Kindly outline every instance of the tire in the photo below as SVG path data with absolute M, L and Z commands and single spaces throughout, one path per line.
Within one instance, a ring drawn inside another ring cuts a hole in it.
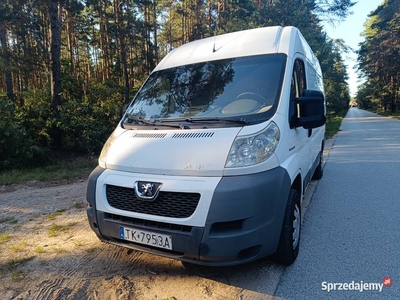
M 276 262 L 286 265 L 291 265 L 296 259 L 298 255 L 299 250 L 301 227 L 301 216 L 300 197 L 299 193 L 295 190 L 291 188 L 289 195 L 285 213 L 281 233 L 280 239 L 277 250 L 273 257 Z
M 312 177 L 313 180 L 320 180 L 323 176 L 323 167 L 322 169 L 323 157 L 321 152 L 320 154 L 320 161 L 314 172 L 313 176 Z

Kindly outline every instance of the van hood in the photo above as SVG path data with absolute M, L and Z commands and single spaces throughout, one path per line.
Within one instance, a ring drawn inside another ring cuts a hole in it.
M 115 130 L 106 143 L 100 156 L 99 163 L 109 169 L 137 173 L 147 174 L 187 176 L 222 176 L 227 158 L 233 141 L 243 127 L 233 127 L 233 128 L 186 130 L 123 130 L 119 129 Z

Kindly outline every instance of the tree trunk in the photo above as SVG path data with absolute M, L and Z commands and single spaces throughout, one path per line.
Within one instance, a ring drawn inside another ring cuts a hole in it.
M 6 83 L 6 89 L 7 97 L 8 97 L 10 101 L 14 103 L 14 98 L 13 87 L 12 78 L 10 70 L 9 55 L 7 41 L 6 28 L 2 25 L 0 25 L 0 45 L 2 49 L 2 53 L 4 66 L 5 79 Z
M 122 21 L 121 23 L 122 15 L 122 4 L 124 3 L 120 2 L 122 3 L 116 3 L 116 5 L 114 5 L 116 22 L 118 30 L 118 36 L 120 47 L 120 51 L 122 67 L 123 71 L 124 83 L 124 102 L 125 104 L 129 103 L 130 97 L 130 90 L 128 72 L 127 60 L 126 51 L 125 34 L 125 30 L 126 29 L 122 28 Z
M 157 19 L 157 1 L 155 0 L 153 0 L 153 26 L 154 44 L 154 53 L 155 65 L 157 65 L 159 61 L 158 46 L 158 38 Z
M 75 68 L 74 67 L 74 61 L 75 61 L 73 53 L 73 47 L 74 49 L 73 41 L 74 37 L 73 36 L 71 20 L 70 14 L 67 9 L 66 14 L 66 24 L 67 40 L 68 58 L 70 63 L 69 70 L 69 75 L 72 76 L 73 76 Z M 75 77 L 76 78 L 77 78 L 76 74 Z
M 98 10 L 99 15 L 100 37 L 101 60 L 102 64 L 101 63 L 102 79 L 103 82 L 109 79 L 110 69 L 109 61 L 110 57 L 109 50 L 109 46 L 107 38 L 107 34 L 109 33 L 107 25 L 107 19 L 105 13 L 107 8 L 106 3 L 102 2 L 100 6 L 99 7 L 99 12 Z
M 50 17 L 51 41 L 51 107 L 54 115 L 57 120 L 60 116 L 60 107 L 62 103 L 61 92 L 62 92 L 61 77 L 60 51 L 61 47 L 61 26 L 59 12 L 59 0 L 51 0 L 49 13 Z M 51 133 L 55 148 L 62 148 L 62 133 L 59 127 L 54 124 Z
M 145 42 L 144 42 L 146 61 L 146 67 L 145 71 L 148 75 L 150 73 L 151 65 L 151 58 L 152 60 L 150 53 L 151 53 L 150 46 L 151 41 L 150 40 L 150 31 L 149 29 L 151 25 L 150 24 L 150 14 L 148 5 L 147 3 L 144 7 L 144 32 L 145 38 L 144 36 Z

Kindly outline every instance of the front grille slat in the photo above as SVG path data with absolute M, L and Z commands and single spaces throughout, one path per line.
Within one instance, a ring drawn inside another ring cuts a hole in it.
M 133 212 L 174 218 L 186 218 L 191 216 L 197 207 L 200 198 L 200 194 L 196 193 L 169 192 L 161 191 L 158 196 L 154 201 L 147 201 L 138 199 L 133 188 L 129 188 L 111 185 L 106 185 L 106 195 L 109 205 L 117 209 Z
M 121 222 L 127 225 L 127 226 L 131 226 L 135 227 L 136 226 L 143 227 L 149 230 L 166 230 L 170 232 L 183 233 L 190 233 L 193 227 L 183 225 L 168 223 L 141 219 L 128 217 L 112 214 L 105 213 L 105 218 L 109 220 Z

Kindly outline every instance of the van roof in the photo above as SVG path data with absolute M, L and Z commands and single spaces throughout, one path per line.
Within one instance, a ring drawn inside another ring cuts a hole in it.
M 236 57 L 266 54 L 283 53 L 291 57 L 297 52 L 301 53 L 307 57 L 311 64 L 319 66 L 318 60 L 315 57 L 309 46 L 300 32 L 296 27 L 289 26 L 287 27 L 275 26 L 273 27 L 266 27 L 235 32 L 225 34 L 194 41 L 183 45 L 171 51 L 157 66 L 153 71 L 170 68 L 183 65 Z

